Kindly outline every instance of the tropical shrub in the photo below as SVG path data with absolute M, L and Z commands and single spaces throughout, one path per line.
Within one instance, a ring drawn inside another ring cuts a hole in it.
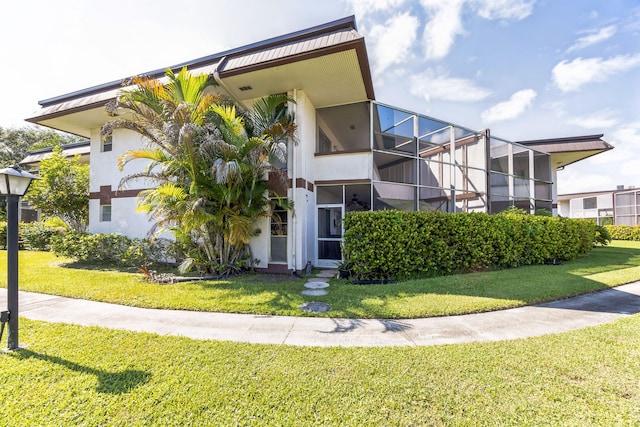
M 55 237 L 51 240 L 51 249 L 56 255 L 86 262 L 124 264 L 125 259 L 124 254 L 131 243 L 131 239 L 120 234 L 92 234 L 72 231 Z
M 596 225 L 595 229 L 594 244 L 594 245 L 598 245 L 605 246 L 609 244 L 612 239 L 610 234 L 606 227 L 601 225 Z
M 48 226 L 41 222 L 34 222 L 32 223 L 20 223 L 18 226 L 18 234 L 20 249 L 35 250 L 49 250 L 50 242 L 51 238 L 58 232 L 57 228 Z M 0 221 L 0 248 L 6 249 L 7 235 L 7 225 L 6 221 Z
M 58 256 L 72 258 L 79 261 L 135 267 L 145 269 L 154 264 L 167 264 L 175 262 L 177 256 L 174 242 L 164 238 L 148 239 L 133 239 L 120 234 L 91 234 L 72 231 L 67 233 L 57 234 L 51 239 L 51 250 Z
M 604 228 L 609 234 L 612 240 L 623 240 L 640 241 L 640 226 L 620 225 L 605 225 Z
M 56 229 L 48 226 L 41 222 L 32 222 L 30 223 L 23 223 L 19 224 L 19 232 L 20 240 L 24 246 L 24 249 L 33 250 L 50 250 L 50 242 L 53 236 L 57 234 Z
M 524 215 L 512 211 L 502 215 L 489 215 L 482 213 L 461 213 L 378 211 L 349 213 L 344 218 L 344 256 L 352 266 L 352 273 L 363 278 L 407 277 L 414 275 L 438 275 L 542 263 L 550 261 L 571 260 L 588 253 L 594 244 L 595 225 L 587 221 L 541 216 Z
M 6 221 L 0 221 L 0 248 L 5 249 L 6 249 L 7 237 L 7 225 Z

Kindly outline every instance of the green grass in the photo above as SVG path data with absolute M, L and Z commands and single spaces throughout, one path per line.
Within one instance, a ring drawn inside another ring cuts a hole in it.
M 605 325 L 557 335 L 512 341 L 413 348 L 314 348 L 204 341 L 31 321 L 21 321 L 21 342 L 27 347 L 16 352 L 0 353 L 0 424 L 10 426 L 108 426 L 223 426 L 232 425 L 317 426 L 482 425 L 623 426 L 640 425 L 640 316 L 636 315 Z
M 354 285 L 346 281 L 333 280 L 327 297 L 306 297 L 301 294 L 305 280 L 285 276 L 245 275 L 224 280 L 173 284 L 156 284 L 143 282 L 140 274 L 113 270 L 92 269 L 57 259 L 49 253 L 20 252 L 20 288 L 24 290 L 145 307 L 281 315 L 305 315 L 299 308 L 305 301 L 314 300 L 327 302 L 334 309 L 323 316 L 355 318 L 408 318 L 450 315 L 502 309 L 558 299 L 635 281 L 640 279 L 640 242 L 615 241 L 610 246 L 596 248 L 586 257 L 558 266 L 548 265 L 530 266 L 506 270 L 412 280 L 389 285 Z M 0 252 L 0 287 L 6 285 L 6 252 Z

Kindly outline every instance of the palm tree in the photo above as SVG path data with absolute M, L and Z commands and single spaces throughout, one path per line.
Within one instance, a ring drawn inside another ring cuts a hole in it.
M 135 180 L 148 180 L 154 184 L 153 188 L 140 192 L 138 210 L 147 213 L 155 222 L 154 232 L 172 231 L 185 250 L 186 256 L 182 269 L 194 266 L 208 272 L 227 273 L 239 269 L 247 259 L 249 240 L 257 233 L 256 222 L 263 217 L 269 217 L 275 200 L 269 200 L 267 192 L 267 178 L 275 160 L 283 160 L 286 155 L 286 144 L 293 139 L 295 128 L 293 116 L 287 112 L 286 106 L 291 100 L 284 95 L 269 96 L 259 100 L 253 109 L 242 111 L 232 102 L 206 90 L 214 83 L 206 75 L 194 76 L 184 67 L 176 76 L 170 69 L 166 73 L 166 83 L 151 79 L 138 77 L 133 79 L 134 89 L 123 91 L 109 111 L 120 109 L 128 110 L 131 115 L 113 120 L 102 128 L 103 136 L 118 128 L 133 130 L 146 138 L 147 146 L 142 149 L 126 151 L 119 159 L 120 169 L 133 160 L 147 159 L 148 164 L 142 172 L 129 175 L 122 179 L 121 187 Z

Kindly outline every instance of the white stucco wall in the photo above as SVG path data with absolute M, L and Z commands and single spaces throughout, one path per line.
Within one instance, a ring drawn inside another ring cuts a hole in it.
M 114 198 L 111 203 L 112 209 L 112 214 L 111 221 L 107 222 L 100 221 L 100 207 L 99 200 L 91 200 L 89 204 L 89 214 L 90 218 L 89 233 L 119 233 L 134 238 L 142 238 L 149 237 L 148 233 L 153 225 L 145 214 L 136 213 L 136 198 Z
M 260 220 L 257 225 L 257 228 L 261 231 L 259 235 L 253 238 L 250 243 L 252 258 L 260 261 L 256 267 L 261 268 L 265 268 L 269 265 L 270 245 L 270 220 L 265 218 Z
M 127 165 L 123 171 L 118 170 L 117 160 L 125 151 L 143 147 L 141 138 L 138 134 L 125 130 L 114 130 L 112 137 L 112 151 L 102 152 L 102 139 L 100 135 L 100 129 L 96 128 L 91 133 L 90 192 L 95 193 L 99 192 L 101 186 L 111 186 L 112 191 L 118 191 L 121 180 L 124 176 L 141 171 L 146 166 L 147 162 L 143 160 L 133 162 Z M 120 197 L 115 196 L 111 198 L 112 214 L 111 222 L 101 222 L 100 200 L 94 199 L 90 200 L 89 209 L 89 233 L 120 233 L 132 237 L 146 237 L 152 226 L 146 215 L 136 212 L 136 197 Z M 130 184 L 124 189 L 144 189 L 144 183 L 139 182 Z
M 314 175 L 316 181 L 353 180 L 362 180 L 371 179 L 370 172 L 371 153 L 344 153 L 340 154 L 318 156 L 314 158 L 313 163 Z

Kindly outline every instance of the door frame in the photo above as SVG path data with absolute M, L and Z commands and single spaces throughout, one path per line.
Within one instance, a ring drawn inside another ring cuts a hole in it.
M 331 204 L 317 204 L 315 210 L 315 255 L 316 253 L 315 266 L 323 268 L 335 268 L 343 259 L 334 260 L 326 259 L 322 259 L 318 256 L 320 255 L 319 244 L 322 241 L 337 241 L 341 243 L 343 242 L 343 238 L 344 230 L 342 222 L 345 212 L 345 206 L 341 203 L 335 203 Z M 340 238 L 319 238 L 319 209 L 340 208 L 341 217 L 340 226 Z

